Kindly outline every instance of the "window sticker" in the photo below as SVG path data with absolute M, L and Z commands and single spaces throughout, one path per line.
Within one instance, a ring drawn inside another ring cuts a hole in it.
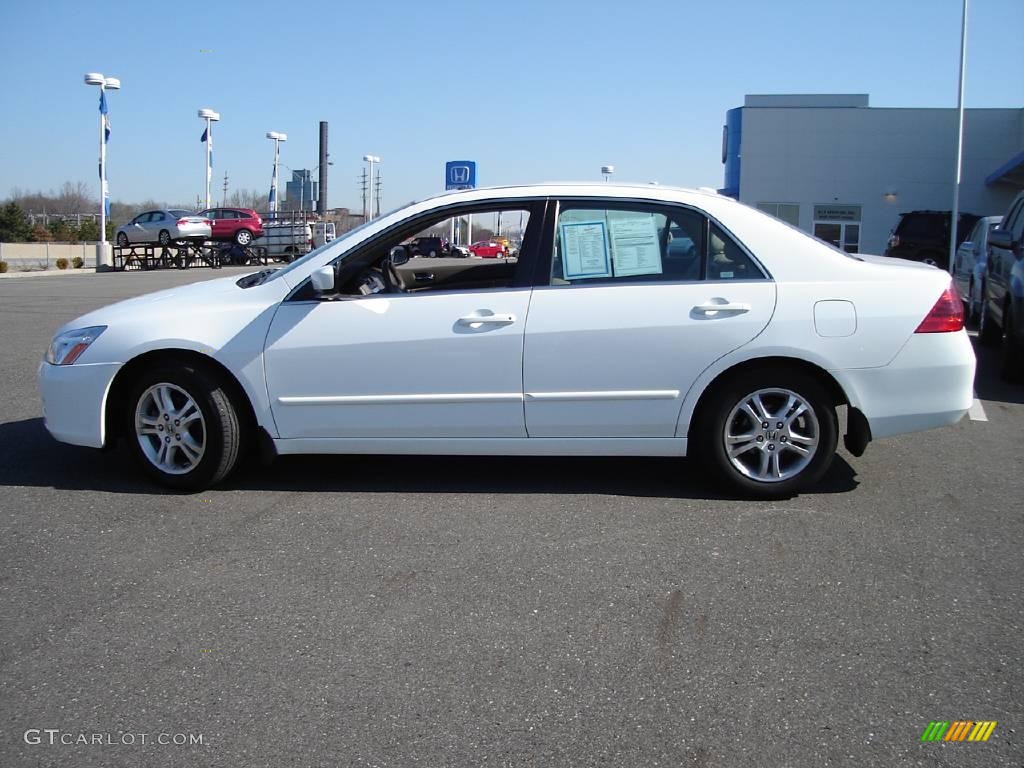
M 590 222 L 564 223 L 560 225 L 560 234 L 564 279 L 569 280 L 577 279 L 610 277 L 612 273 L 609 252 L 608 238 L 604 221 L 588 221 Z
M 649 214 L 609 217 L 614 272 L 616 276 L 654 275 L 663 273 L 659 235 L 654 216 Z

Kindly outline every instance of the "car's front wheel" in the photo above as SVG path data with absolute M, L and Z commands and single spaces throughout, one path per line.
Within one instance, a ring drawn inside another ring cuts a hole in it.
M 817 482 L 830 466 L 836 450 L 838 431 L 836 412 L 832 400 L 822 385 L 810 375 L 772 367 L 732 377 L 724 381 L 695 424 L 696 434 L 691 430 L 691 444 L 715 475 L 726 484 L 748 496 L 769 499 L 787 497 Z
M 131 445 L 144 470 L 159 483 L 176 489 L 201 490 L 221 481 L 235 465 L 241 444 L 241 430 L 237 409 L 221 377 L 201 367 L 183 363 L 159 367 L 148 372 L 137 381 L 131 395 L 128 427 L 132 436 Z

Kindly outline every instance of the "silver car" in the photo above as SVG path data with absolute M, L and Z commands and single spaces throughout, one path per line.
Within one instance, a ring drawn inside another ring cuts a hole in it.
M 175 241 L 192 240 L 205 240 L 211 238 L 212 228 L 210 220 L 181 209 L 164 209 L 141 213 L 130 222 L 117 230 L 116 237 L 117 245 L 122 247 L 136 243 L 158 243 L 162 245 L 168 245 Z
M 953 274 L 958 291 L 967 309 L 969 319 L 978 318 L 984 299 L 988 257 L 988 235 L 1002 220 L 1002 216 L 986 216 L 979 219 L 969 236 L 959 247 L 956 253 Z

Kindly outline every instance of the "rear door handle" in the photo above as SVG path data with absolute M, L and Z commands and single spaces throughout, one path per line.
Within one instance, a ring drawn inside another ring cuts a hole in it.
M 415 272 L 414 277 L 415 281 L 419 282 L 423 282 L 432 281 L 434 278 L 434 273 L 419 272 Z
M 739 314 L 749 312 L 752 308 L 750 304 L 744 303 L 718 303 L 711 302 L 694 306 L 693 311 L 706 316 L 713 317 L 720 313 Z
M 478 327 L 482 325 L 509 325 L 514 323 L 516 319 L 514 315 L 510 314 L 475 314 L 467 316 L 460 317 L 456 323 L 463 326 Z

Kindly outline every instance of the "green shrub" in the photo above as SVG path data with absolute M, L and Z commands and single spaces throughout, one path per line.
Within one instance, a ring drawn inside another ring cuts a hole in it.
M 5 261 L 0 261 L 0 273 L 6 273 L 8 270 L 8 263 Z
M 61 270 L 64 270 L 68 268 L 69 264 L 68 260 L 64 258 L 58 258 L 55 262 L 56 267 Z
M 72 259 L 72 264 L 73 268 L 78 269 L 82 268 L 84 265 L 84 261 L 81 257 L 77 256 Z

